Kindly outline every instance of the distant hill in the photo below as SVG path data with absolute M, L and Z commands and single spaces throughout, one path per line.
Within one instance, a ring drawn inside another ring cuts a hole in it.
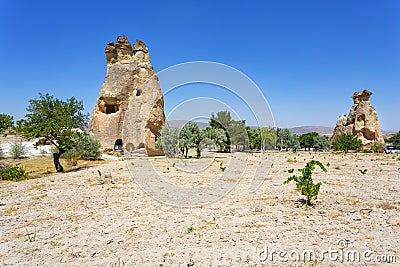
M 298 127 L 294 127 L 289 129 L 292 134 L 295 134 L 300 135 L 312 132 L 316 132 L 321 135 L 333 135 L 333 131 L 334 129 L 333 127 L 319 126 L 302 126 Z

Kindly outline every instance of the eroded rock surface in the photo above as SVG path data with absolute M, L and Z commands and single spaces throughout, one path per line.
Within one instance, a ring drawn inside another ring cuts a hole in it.
M 370 102 L 370 97 L 372 94 L 369 90 L 364 90 L 361 92 L 355 92 L 352 97 L 354 101 L 354 103 L 349 112 L 349 113 L 346 119 L 345 114 L 341 115 L 336 125 L 332 139 L 334 141 L 341 135 L 348 133 L 356 135 L 358 139 L 362 141 L 364 148 L 368 148 L 371 144 L 376 142 L 384 144 L 384 139 L 382 135 L 379 122 L 377 113 L 375 109 Z
M 105 80 L 101 88 L 89 125 L 89 130 L 100 142 L 104 149 L 108 149 L 113 148 L 116 140 L 122 139 L 123 145 L 131 151 L 147 154 L 150 156 L 158 155 L 162 155 L 163 151 L 155 148 L 155 142 L 159 131 L 165 123 L 164 106 L 163 98 L 157 76 L 151 64 L 148 48 L 145 43 L 140 40 L 136 40 L 133 49 L 128 39 L 124 36 L 118 36 L 117 41 L 108 43 L 105 48 L 107 67 L 107 72 Z

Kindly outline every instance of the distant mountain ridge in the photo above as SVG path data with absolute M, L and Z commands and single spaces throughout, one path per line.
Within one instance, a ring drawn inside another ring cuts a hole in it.
M 333 127 L 321 126 L 301 126 L 297 127 L 289 128 L 289 131 L 293 134 L 301 135 L 304 134 L 312 132 L 316 132 L 321 135 L 332 135 L 334 130 L 334 128 Z

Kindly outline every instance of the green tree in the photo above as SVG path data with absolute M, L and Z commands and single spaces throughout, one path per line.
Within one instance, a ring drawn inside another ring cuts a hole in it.
M 242 121 L 233 121 L 232 120 L 231 125 L 228 129 L 228 132 L 230 139 L 232 145 L 236 146 L 236 150 L 240 149 L 238 148 L 240 147 L 245 148 L 248 144 L 248 137 L 245 125 L 245 120 L 240 120 Z
M 218 128 L 208 128 L 204 130 L 204 137 L 210 139 L 216 145 L 218 150 L 220 151 L 224 150 L 227 139 L 225 130 Z
M 314 147 L 314 137 L 318 136 L 318 133 L 314 132 L 310 132 L 312 133 L 307 133 L 300 136 L 299 138 L 299 142 L 301 146 L 302 147 L 309 150 Z
M 400 145 L 400 130 L 397 134 L 389 138 L 385 139 L 385 142 L 388 143 L 392 144 L 393 145 Z
M 212 112 L 209 124 L 211 128 L 216 129 L 223 129 L 225 132 L 226 137 L 226 141 L 224 143 L 224 150 L 228 152 L 230 152 L 231 141 L 228 133 L 228 129 L 232 124 L 232 119 L 229 111 L 219 111 L 215 116 Z
M 300 147 L 299 136 L 297 134 L 293 134 L 291 137 L 292 141 L 292 146 L 295 147 L 296 147 L 296 149 Z
M 246 130 L 248 137 L 249 145 L 250 149 L 260 150 L 262 141 L 261 129 L 256 128 L 258 129 L 247 127 L 246 126 Z
M 54 164 L 57 172 L 62 172 L 63 168 L 59 160 L 60 156 L 66 152 L 66 151 L 75 147 L 82 133 L 76 129 L 86 127 L 88 119 L 88 114 L 83 113 L 84 108 L 82 102 L 77 100 L 73 96 L 65 101 L 56 98 L 48 94 L 43 94 L 39 93 L 39 99 L 30 100 L 25 118 L 17 122 L 17 129 L 23 134 L 28 137 L 41 137 L 51 142 L 59 151 L 53 154 Z
M 345 134 L 338 137 L 337 140 L 332 143 L 332 149 L 336 151 L 345 151 L 346 153 L 350 150 L 353 150 L 358 149 L 362 146 L 362 142 L 356 136 L 352 134 Z
M 260 129 L 261 135 L 261 150 L 268 150 L 275 149 L 276 144 L 277 140 L 277 136 L 276 131 L 274 128 L 265 127 Z
M 179 134 L 180 130 L 177 128 L 171 128 L 166 125 L 161 129 L 159 138 L 157 139 L 156 143 L 156 147 L 158 148 L 162 148 L 166 154 L 167 155 L 176 155 L 178 154 L 179 142 Z
M 277 131 L 278 141 L 277 139 L 278 144 L 276 145 L 280 147 L 282 143 L 282 148 L 286 149 L 287 151 L 290 147 L 291 149 L 295 143 L 295 142 L 294 138 L 289 130 L 290 129 L 284 128 L 286 129 L 279 129 L 278 127 Z
M 0 134 L 4 134 L 6 130 L 7 130 L 14 126 L 14 121 L 13 117 L 7 114 L 0 114 Z
M 318 135 L 316 136 L 315 136 L 313 141 L 314 147 L 317 150 L 325 150 L 329 148 L 330 146 L 330 142 L 328 137 L 326 136 Z
M 202 147 L 201 145 L 204 137 L 202 132 L 198 124 L 194 122 L 189 122 L 183 126 L 180 130 L 179 135 L 179 146 L 184 149 L 182 151 L 187 159 L 187 157 L 188 152 L 189 148 L 196 148 L 196 152 L 198 159 L 201 155 L 201 151 Z

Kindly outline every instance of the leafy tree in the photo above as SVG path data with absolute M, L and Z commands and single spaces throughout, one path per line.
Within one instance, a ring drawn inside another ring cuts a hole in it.
M 262 140 L 261 129 L 256 129 L 248 127 L 246 127 L 246 131 L 248 136 L 249 145 L 250 149 L 254 149 L 259 150 L 261 149 L 261 142 Z
M 233 121 L 232 120 L 231 125 L 228 129 L 228 132 L 232 145 L 236 146 L 236 149 L 239 149 L 239 146 L 245 147 L 248 143 L 248 137 L 245 125 L 245 121 L 243 120 L 241 121 Z
M 291 137 L 292 141 L 291 141 L 292 143 L 293 148 L 295 145 L 296 149 L 300 147 L 299 136 L 297 134 L 293 134 Z
M 216 129 L 223 129 L 225 132 L 226 137 L 226 141 L 224 143 L 224 150 L 228 152 L 230 152 L 231 141 L 228 133 L 228 129 L 232 124 L 232 119 L 229 111 L 220 111 L 215 116 L 212 112 L 209 124 L 211 128 Z
M 53 154 L 54 164 L 57 172 L 62 172 L 63 168 L 59 160 L 60 156 L 70 149 L 76 146 L 77 142 L 81 136 L 81 132 L 76 129 L 81 128 L 87 125 L 88 115 L 83 113 L 84 108 L 82 102 L 76 100 L 73 96 L 65 101 L 56 98 L 48 94 L 43 94 L 39 93 L 39 99 L 30 100 L 25 118 L 17 122 L 17 126 L 19 131 L 28 137 L 41 137 L 51 142 L 59 151 Z
M 316 135 L 318 136 L 315 136 L 313 141 L 314 145 L 314 148 L 317 150 L 325 150 L 329 148 L 330 146 L 330 142 L 328 137 L 326 136 Z
M 388 143 L 392 144 L 393 145 L 400 145 L 400 130 L 397 134 L 389 138 L 385 139 L 385 142 Z
M 217 147 L 219 151 L 222 151 L 225 147 L 225 146 L 227 139 L 225 130 L 218 128 L 207 128 L 204 132 L 204 137 L 209 139 L 213 141 L 213 142 Z
M 166 125 L 162 128 L 160 132 L 160 136 L 157 140 L 156 143 L 156 147 L 158 148 L 162 148 L 167 155 L 171 155 L 172 154 L 176 155 L 178 154 L 179 142 L 179 133 L 181 131 L 177 128 L 171 128 Z
M 307 205 L 311 205 L 311 200 L 313 199 L 317 199 L 320 187 L 322 183 L 320 182 L 316 184 L 315 185 L 312 179 L 312 171 L 314 171 L 315 165 L 319 166 L 324 172 L 328 171 L 326 169 L 321 162 L 313 160 L 311 160 L 311 161 L 307 163 L 305 167 L 302 169 L 297 170 L 302 173 L 302 176 L 298 176 L 294 175 L 288 178 L 283 184 L 287 184 L 291 181 L 295 181 L 296 183 L 297 191 L 303 195 L 307 197 Z M 288 173 L 293 173 L 294 169 L 290 169 Z
M 276 132 L 274 128 L 270 128 L 266 127 L 267 128 L 262 128 L 260 129 L 261 135 L 261 149 L 263 150 L 267 150 L 274 149 L 276 145 L 277 139 L 277 137 Z
M 314 137 L 318 136 L 318 133 L 314 132 L 310 132 L 312 133 L 307 133 L 300 136 L 299 138 L 299 142 L 301 146 L 302 147 L 309 150 L 314 147 Z
M 182 149 L 182 151 L 187 159 L 188 149 L 192 147 L 196 149 L 197 157 L 201 157 L 201 148 L 202 150 L 201 143 L 202 141 L 204 136 L 200 128 L 197 123 L 193 122 L 189 122 L 183 126 L 180 130 L 179 135 L 179 145 Z
M 287 150 L 295 145 L 297 146 L 299 145 L 298 136 L 296 135 L 292 135 L 288 128 L 282 129 L 278 128 L 277 131 L 277 146 L 280 147 L 282 143 L 282 148 L 284 148 Z
M 13 117 L 7 114 L 0 114 L 0 134 L 2 134 L 8 129 L 14 126 L 14 121 Z
M 358 149 L 362 146 L 362 142 L 356 136 L 352 134 L 344 134 L 340 136 L 339 136 L 336 141 L 332 143 L 332 149 L 336 151 L 345 151 L 346 153 L 350 150 L 353 150 Z

